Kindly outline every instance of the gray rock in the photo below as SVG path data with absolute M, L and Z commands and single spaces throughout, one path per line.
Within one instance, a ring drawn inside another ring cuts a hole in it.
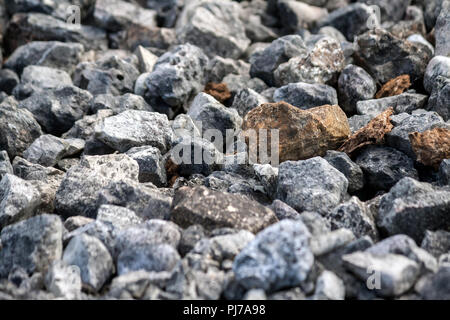
M 314 294 L 313 299 L 316 300 L 344 300 L 345 296 L 345 287 L 343 281 L 334 273 L 325 269 L 320 275 L 317 280 Z
M 209 190 L 205 187 L 198 187 L 192 188 L 184 187 L 177 190 L 172 204 L 171 219 L 173 221 L 182 227 L 187 227 L 194 224 L 201 224 L 205 229 L 210 230 L 222 227 L 230 227 L 248 230 L 254 233 L 259 231 L 278 220 L 275 215 L 270 209 L 263 206 L 258 203 L 240 195 L 233 194 Z
M 84 149 L 85 140 L 77 139 L 66 140 L 50 135 L 42 135 L 37 139 L 24 151 L 23 156 L 27 161 L 49 167 L 56 165 L 57 162 L 63 158 L 79 153 Z
M 289 30 L 294 32 L 301 28 L 308 28 L 312 27 L 315 23 L 328 15 L 327 9 L 318 7 L 319 6 L 313 6 L 306 3 L 288 0 L 281 0 L 277 2 L 278 14 L 282 17 L 281 22 L 283 26 Z
M 7 35 L 5 39 L 7 40 L 7 47 L 11 51 L 24 44 L 30 39 L 41 41 L 50 41 L 73 42 L 82 44 L 86 50 L 102 50 L 107 48 L 107 40 L 105 31 L 95 27 L 83 25 L 77 25 L 66 22 L 41 13 L 17 13 L 11 19 L 7 31 Z
M 368 207 L 356 197 L 352 197 L 351 199 L 335 207 L 326 217 L 330 222 L 332 229 L 346 228 L 352 231 L 358 239 L 359 238 L 367 235 L 376 240 L 378 237 L 378 231 L 377 231 L 374 219 Z
M 300 55 L 304 55 L 307 51 L 306 46 L 301 37 L 297 35 L 289 35 L 280 38 L 272 42 L 268 47 L 261 51 L 257 51 L 251 55 L 250 60 L 251 65 L 250 74 L 253 77 L 257 77 L 265 81 L 270 86 L 275 85 L 275 80 L 273 74 L 280 64 L 287 62 L 291 58 Z
M 94 221 L 94 219 L 85 217 L 83 216 L 74 216 L 67 218 L 64 222 L 64 226 L 67 231 L 70 232 L 82 227 Z
M 145 146 L 141 147 L 135 147 L 130 149 L 125 153 L 137 162 L 139 166 L 139 182 L 143 183 L 147 182 L 151 182 L 156 185 L 160 187 L 166 185 L 167 181 L 166 172 L 162 159 L 162 155 L 158 148 L 150 146 Z
M 357 158 L 356 163 L 360 166 L 364 173 L 367 185 L 377 190 L 388 190 L 404 177 L 409 177 L 418 179 L 418 175 L 417 171 L 414 167 L 414 161 L 403 153 L 393 148 L 378 146 L 370 146 L 365 148 Z
M 450 183 L 450 159 L 444 159 L 441 163 L 439 169 L 439 180 L 442 185 L 449 185 Z
M 300 82 L 296 83 L 291 83 L 276 90 L 273 97 L 274 102 L 284 101 L 303 110 L 324 105 L 338 105 L 338 100 L 336 90 L 332 87 L 322 84 L 312 84 Z
M 22 154 L 35 139 L 42 135 L 42 130 L 38 123 L 30 112 L 21 108 L 18 108 L 16 101 L 12 97 L 4 100 L 0 105 L 0 132 L 2 133 L 0 136 L 0 149 L 7 151 L 10 158 L 14 159 L 15 156 L 21 156 Z
M 261 93 L 268 88 L 266 83 L 262 80 L 258 78 L 250 78 L 250 76 L 246 74 L 244 75 L 229 74 L 223 79 L 223 83 L 225 83 L 233 97 L 241 90 L 248 88 L 253 90 L 259 93 Z
M 144 219 L 156 218 L 161 219 L 168 219 L 170 213 L 171 197 L 163 193 L 162 189 L 158 189 L 149 184 L 141 184 L 135 181 L 128 179 L 114 180 L 109 183 L 102 189 L 98 192 L 97 206 L 104 204 L 111 204 L 125 207 L 135 212 L 140 217 Z
M 233 100 L 232 108 L 236 109 L 239 115 L 243 118 L 247 113 L 261 104 L 269 102 L 265 97 L 253 90 L 248 88 L 246 88 L 237 92 Z
M 392 297 L 400 295 L 405 292 L 413 286 L 419 274 L 419 267 L 417 263 L 401 255 L 392 254 L 376 255 L 366 252 L 356 252 L 351 254 L 345 255 L 342 258 L 346 267 L 351 271 L 362 281 L 369 283 L 373 279 L 369 279 L 374 272 L 379 279 L 379 289 L 374 289 L 376 294 L 385 297 Z
M 348 185 L 348 181 L 343 174 L 333 167 L 325 159 L 317 157 L 306 160 L 295 161 L 287 161 L 282 163 L 279 168 L 278 189 L 278 198 L 300 212 L 309 210 L 325 214 L 342 201 L 346 193 Z
M 192 225 L 182 231 L 181 236 L 181 238 L 178 246 L 178 250 L 182 256 L 186 255 L 187 253 L 191 251 L 200 240 L 206 237 L 204 228 L 200 225 L 196 224 L 198 225 Z
M 313 236 L 320 236 L 321 234 L 325 234 L 330 232 L 331 230 L 331 226 L 329 221 L 318 213 L 309 211 L 305 211 L 303 212 L 302 212 L 299 218 L 307 227 L 310 232 Z
M 152 10 L 145 9 L 135 4 L 119 0 L 97 0 L 95 4 L 94 17 L 95 25 L 110 32 L 114 32 L 125 29 L 131 24 L 135 24 L 147 28 L 157 27 L 157 12 Z
M 63 261 L 55 261 L 50 267 L 45 277 L 45 283 L 47 290 L 51 292 L 55 297 L 61 298 L 69 300 L 73 300 L 80 299 L 81 295 L 82 283 L 80 273 L 80 269 L 78 266 L 65 264 Z
M 13 168 L 10 162 L 10 160 L 7 152 L 3 150 L 4 151 L 0 151 L 0 180 L 2 179 L 4 175 L 9 174 L 13 174 Z
M 159 58 L 152 73 L 146 78 L 145 82 L 146 90 L 143 96 L 149 104 L 159 112 L 167 113 L 171 118 L 177 111 L 187 104 L 189 100 L 202 90 L 205 83 L 205 76 L 204 69 L 208 63 L 208 59 L 201 49 L 190 44 L 185 44 L 176 47 Z
M 433 55 L 434 55 L 434 46 L 429 42 L 420 34 L 414 34 L 407 37 L 407 41 L 421 43 L 425 45 L 429 48 Z
M 31 65 L 24 68 L 21 77 L 21 85 L 28 85 L 36 91 L 55 88 L 59 86 L 68 86 L 72 85 L 72 81 L 69 74 L 62 70 L 57 69 L 44 66 L 37 66 Z
M 89 92 L 74 86 L 64 86 L 53 89 L 45 90 L 45 92 L 36 92 L 28 98 L 22 101 L 19 106 L 23 109 L 30 111 L 46 132 L 55 135 L 59 135 L 65 132 L 71 128 L 77 120 L 81 119 L 88 110 L 92 96 Z
M 344 174 L 348 181 L 348 191 L 351 193 L 355 192 L 363 188 L 364 184 L 364 175 L 362 170 L 360 166 L 359 166 L 350 159 L 346 153 L 330 150 L 329 150 L 324 157 L 331 165 Z
M 448 300 L 450 297 L 449 293 L 450 289 L 449 287 L 450 271 L 450 267 L 444 267 L 446 266 L 440 268 L 438 272 L 430 277 L 430 278 L 423 286 L 420 293 L 421 297 L 426 300 Z
M 215 56 L 214 58 L 210 59 L 208 64 L 206 68 L 207 68 L 207 74 L 208 82 L 212 82 L 219 83 L 229 74 L 244 75 L 249 73 L 250 69 L 250 65 L 242 60 L 235 60 L 230 58 L 226 58 L 219 56 Z
M 176 268 L 180 262 L 180 257 L 176 250 L 171 246 L 167 244 L 153 244 L 155 245 L 137 246 L 133 246 L 124 250 L 119 254 L 117 262 L 117 274 L 122 275 L 131 272 L 141 270 L 152 272 L 161 272 L 165 271 L 169 272 Z
M 100 206 L 98 210 L 96 219 L 104 223 L 110 223 L 117 229 L 121 229 L 136 225 L 142 223 L 142 219 L 138 216 L 131 210 L 126 208 L 113 205 L 107 205 L 105 204 Z
M 20 80 L 17 74 L 13 70 L 7 69 L 1 69 L 0 72 L 0 91 L 4 91 L 7 95 L 11 95 L 13 91 L 14 88 L 19 84 Z
M 154 67 L 158 59 L 158 56 L 157 56 L 150 51 L 140 45 L 135 49 L 134 54 L 137 56 L 138 60 L 138 65 L 140 73 L 149 73 L 153 71 Z
M 86 115 L 81 119 L 76 121 L 71 129 L 62 135 L 62 138 L 66 139 L 69 138 L 74 138 L 86 140 L 89 140 L 95 132 L 95 126 L 100 123 L 102 119 L 106 118 L 114 114 L 112 110 L 106 109 L 102 109 L 97 111 L 97 113 L 92 115 Z
M 357 38 L 357 43 L 359 48 L 355 53 L 355 61 L 369 73 L 379 84 L 383 84 L 396 77 L 406 74 L 410 75 L 411 82 L 415 82 L 422 79 L 429 61 L 432 57 L 432 53 L 426 45 L 419 43 L 415 43 L 395 37 L 386 30 L 378 28 L 369 32 L 365 33 Z
M 435 28 L 436 49 L 435 54 L 437 55 L 446 56 L 450 56 L 450 47 L 449 42 L 450 40 L 448 30 L 450 27 L 450 2 L 447 0 L 442 1 L 442 8 L 438 17 L 437 18 Z
M 336 10 L 325 17 L 318 23 L 318 27 L 331 26 L 338 30 L 346 37 L 348 41 L 352 42 L 355 37 L 367 31 L 376 26 L 380 23 L 376 14 L 370 7 L 363 4 L 355 3 Z
M 338 84 L 338 88 L 339 104 L 344 111 L 349 114 L 355 113 L 357 104 L 360 101 L 372 99 L 376 93 L 377 87 L 375 82 L 371 76 L 363 69 L 354 65 L 347 65 L 342 71 L 339 77 Z
M 278 171 L 278 167 L 273 167 L 269 164 L 263 164 L 265 165 L 257 164 L 253 164 L 253 168 L 258 179 L 263 184 L 265 191 L 271 198 L 275 198 L 277 189 Z
M 86 156 L 82 157 L 78 165 L 74 166 L 67 172 L 56 194 L 55 203 L 55 207 L 58 213 L 65 217 L 80 215 L 92 217 L 96 214 L 97 209 L 96 205 L 99 191 L 110 183 L 116 181 L 120 181 L 127 178 L 133 180 L 137 180 L 138 176 L 138 166 L 137 162 L 125 155 L 105 155 L 103 156 Z
M 446 121 L 450 120 L 450 111 L 448 107 L 450 100 L 450 78 L 446 79 L 445 80 L 441 78 L 441 82 L 433 91 L 428 101 L 428 110 L 436 112 Z
M 111 109 L 113 110 L 115 114 L 118 114 L 127 110 L 137 110 L 153 112 L 154 111 L 152 107 L 146 103 L 146 102 L 142 96 L 136 95 L 134 94 L 128 93 L 116 98 L 117 99 L 117 103 L 116 107 L 112 107 Z
M 411 3 L 411 0 L 400 0 L 394 2 L 386 0 L 358 0 L 358 2 L 367 4 L 368 5 L 376 5 L 380 8 L 381 14 L 381 22 L 390 21 L 399 22 L 397 21 L 403 20 L 405 14 L 408 7 Z
M 424 113 L 410 115 L 404 114 L 399 114 L 401 115 L 391 117 L 394 127 L 390 132 L 386 134 L 386 141 L 388 145 L 403 152 L 411 158 L 416 160 L 416 156 L 412 149 L 409 137 L 409 133 L 414 132 L 421 132 L 432 129 L 436 127 L 442 127 L 446 125 L 443 120 L 436 112 L 422 112 Z
M 368 115 L 353 115 L 352 117 L 348 118 L 348 120 L 351 132 L 353 133 L 367 125 L 372 119 L 372 117 Z
M 283 202 L 277 199 L 275 200 L 274 200 L 270 207 L 280 221 L 286 219 L 288 219 L 297 220 L 301 218 L 299 213 L 291 207 Z
M 377 99 L 373 99 L 364 101 L 357 102 L 357 107 L 356 107 L 358 114 L 371 116 L 372 118 L 375 117 L 390 107 L 394 108 L 395 113 L 410 113 L 417 109 L 422 109 L 425 105 L 428 99 L 426 95 L 411 93 L 404 93 L 399 95 Z
M 313 266 L 314 257 L 309 247 L 309 243 L 310 234 L 306 227 L 301 221 L 284 220 L 267 228 L 258 234 L 255 239 L 248 244 L 235 259 L 233 265 L 233 269 L 237 282 L 247 290 L 252 289 L 262 289 L 269 293 L 280 289 L 298 286 L 303 282 L 305 282 Z
M 418 247 L 413 239 L 405 235 L 396 235 L 385 239 L 377 243 L 364 251 L 377 255 L 384 255 L 389 253 L 402 255 L 410 259 L 415 261 L 421 268 L 421 273 L 431 272 L 433 273 L 437 271 L 438 267 L 437 259 L 424 250 Z
M 168 120 L 166 115 L 161 114 L 154 112 L 131 110 L 127 110 L 117 115 L 105 118 L 95 129 L 95 138 L 112 148 L 121 152 L 125 152 L 133 147 L 148 146 L 152 146 L 158 148 L 163 154 L 169 149 L 172 142 L 172 138 L 173 134 Z
M 73 238 L 72 239 L 64 250 L 63 259 L 62 259 L 66 264 L 78 266 L 80 270 L 80 274 L 83 285 L 87 286 L 90 290 L 99 291 L 114 272 L 114 268 L 113 261 L 110 254 L 104 244 L 96 238 L 85 234 L 81 234 Z
M 79 63 L 84 52 L 84 48 L 82 44 L 78 43 L 67 43 L 56 41 L 32 41 L 17 48 L 8 59 L 5 63 L 5 67 L 15 70 L 19 75 L 26 66 L 32 65 L 45 66 L 66 71 L 71 74 L 74 70 L 77 64 Z
M 318 257 L 319 256 L 325 255 L 333 251 L 350 243 L 355 240 L 355 236 L 352 231 L 344 228 L 341 228 L 336 230 L 321 234 L 314 235 L 310 240 L 310 247 L 313 254 Z
M 73 76 L 73 81 L 75 85 L 90 92 L 94 95 L 101 94 L 106 94 L 119 95 L 134 92 L 134 84 L 139 75 L 139 72 L 135 65 L 115 55 L 107 56 L 95 62 L 83 62 L 78 65 Z
M 325 36 L 315 43 L 313 47 L 306 53 L 293 57 L 287 62 L 280 64 L 274 73 L 275 82 L 277 86 L 281 86 L 296 82 L 300 82 L 326 84 L 333 84 L 337 81 L 339 74 L 345 66 L 345 57 L 339 42 L 332 38 Z
M 207 130 L 218 130 L 221 134 L 222 142 L 227 136 L 226 129 L 239 130 L 242 124 L 242 119 L 239 115 L 236 109 L 231 108 L 227 108 L 211 96 L 205 93 L 199 93 L 195 98 L 192 103 L 187 114 L 190 116 L 195 123 L 201 125 L 200 131 L 204 135 Z M 214 141 L 216 147 L 221 143 L 217 141 Z M 219 150 L 223 149 L 223 146 L 219 149 Z M 219 137 L 215 138 L 219 140 Z
M 15 223 L 21 220 L 27 219 L 34 215 L 37 208 L 41 201 L 41 196 L 39 192 L 31 183 L 11 174 L 5 174 L 0 183 L 0 228 L 4 228 L 8 225 Z
M 211 0 L 197 3 L 193 2 L 188 3 L 183 10 L 177 22 L 176 30 L 178 39 L 183 43 L 189 42 L 200 47 L 204 48 L 205 53 L 210 57 L 218 55 L 227 58 L 239 58 L 245 51 L 250 44 L 250 42 L 245 33 L 245 27 L 239 16 L 241 12 L 240 6 L 233 2 L 218 0 Z
M 264 290 L 260 289 L 252 289 L 248 291 L 247 292 L 244 297 L 243 300 L 267 300 L 267 297 Z
M 390 235 L 399 234 L 405 234 L 409 236 L 419 243 L 422 241 L 426 230 L 434 231 L 437 230 L 445 230 L 449 228 L 450 222 L 449 218 L 450 192 L 444 189 L 434 188 L 428 183 L 419 182 L 408 177 L 401 180 L 386 194 L 382 196 L 379 207 L 377 219 L 377 226 Z
M 448 253 L 450 250 L 450 232 L 444 231 L 445 230 L 429 231 L 425 231 L 424 237 L 421 244 L 421 248 L 422 248 L 431 254 L 436 258 L 438 258 L 442 255 Z
M 63 225 L 59 217 L 55 215 L 43 214 L 9 226 L 2 229 L 0 235 L 2 250 L 0 250 L 0 278 L 6 278 L 15 266 L 23 268 L 28 273 L 41 272 L 45 273 L 53 261 L 61 259 L 63 248 L 62 238 L 63 230 Z

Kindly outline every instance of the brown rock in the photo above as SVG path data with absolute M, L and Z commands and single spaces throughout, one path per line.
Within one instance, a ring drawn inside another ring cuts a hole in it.
M 246 230 L 255 233 L 278 221 L 273 211 L 255 201 L 249 199 L 241 195 L 211 190 L 202 186 L 192 188 L 184 187 L 177 190 L 172 203 L 171 220 L 184 228 L 196 224 L 200 224 L 207 230 L 226 227 Z
M 394 112 L 393 108 L 389 108 L 370 121 L 367 125 L 357 131 L 337 150 L 344 152 L 350 155 L 356 150 L 366 145 L 373 144 L 380 144 L 384 142 L 384 138 L 385 134 L 391 131 L 394 127 L 390 121 L 390 117 Z
M 411 86 L 410 77 L 409 75 L 402 75 L 400 76 L 395 78 L 389 81 L 385 84 L 383 86 L 378 92 L 375 96 L 376 99 L 393 96 L 399 95 L 403 93 L 405 91 Z
M 413 150 L 417 157 L 417 161 L 427 166 L 430 166 L 437 170 L 444 159 L 450 158 L 450 130 L 443 128 L 436 128 L 434 129 L 425 131 L 421 133 L 417 132 L 413 132 L 409 134 L 409 137 Z
M 231 98 L 231 93 L 228 88 L 226 84 L 227 83 L 217 83 L 209 82 L 205 87 L 204 92 L 212 96 L 218 101 L 222 103 Z
M 341 143 L 347 139 L 350 134 L 349 124 L 346 115 L 339 106 L 326 105 L 305 110 L 300 109 L 283 101 L 276 103 L 269 103 L 263 104 L 251 110 L 244 118 L 243 129 L 245 135 L 249 136 L 251 129 L 255 130 L 259 140 L 259 129 L 264 129 L 268 130 L 275 129 L 279 129 L 279 152 L 280 162 L 291 160 L 302 160 L 317 156 L 322 156 L 329 150 L 337 148 Z M 268 149 L 270 150 L 271 142 L 269 130 L 268 135 Z

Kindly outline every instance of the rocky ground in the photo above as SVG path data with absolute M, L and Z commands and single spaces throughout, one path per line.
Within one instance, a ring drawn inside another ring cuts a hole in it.
M 3 59 L 0 81 L 0 299 L 450 299 L 450 0 L 251 0 L 62 0 L 56 1 L 0 0 L 0 33 Z M 237 151 L 232 152 L 204 136 L 211 128 L 225 136 L 228 129 L 245 132 L 262 129 L 279 130 L 279 164 L 251 163 L 247 151 L 250 141 L 236 141 Z M 176 163 L 174 148 L 200 150 L 203 157 L 193 162 Z

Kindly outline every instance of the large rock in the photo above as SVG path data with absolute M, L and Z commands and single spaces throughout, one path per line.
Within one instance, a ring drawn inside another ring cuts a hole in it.
M 358 102 L 364 100 L 372 99 L 376 92 L 376 84 L 372 77 L 363 69 L 354 65 L 347 65 L 342 71 L 339 77 L 338 84 L 338 88 L 339 104 L 344 111 L 349 114 L 352 114 L 356 112 L 356 107 Z
M 373 99 L 362 101 L 357 102 L 356 107 L 358 114 L 371 116 L 372 118 L 383 112 L 389 108 L 393 107 L 396 114 L 401 113 L 410 113 L 417 109 L 420 109 L 424 107 L 428 99 L 429 98 L 425 95 L 413 93 L 404 93 L 399 95 L 377 99 Z
M 278 102 L 283 101 L 302 109 L 308 109 L 319 106 L 328 105 L 338 105 L 338 102 L 336 90 L 330 86 L 322 84 L 311 84 L 300 82 L 296 83 L 292 83 L 277 89 L 274 93 L 273 98 L 274 102 Z
M 447 58 L 450 54 L 450 46 L 449 42 L 450 40 L 450 36 L 448 31 L 450 27 L 450 1 L 444 0 L 442 3 L 442 7 L 439 15 L 437 18 L 435 28 L 436 49 L 435 53 L 436 55 L 447 56 Z
M 201 49 L 190 44 L 184 44 L 174 48 L 160 57 L 157 62 L 152 73 L 151 72 L 145 80 L 145 87 L 144 97 L 148 103 L 158 111 L 166 114 L 172 116 L 192 98 L 198 93 L 202 91 L 205 83 L 206 83 L 204 70 L 208 62 L 208 59 Z
M 420 182 L 408 177 L 401 180 L 386 194 L 382 196 L 379 206 L 377 220 L 377 226 L 390 235 L 399 234 L 405 234 L 409 236 L 419 243 L 422 241 L 426 230 L 447 230 L 450 226 L 450 192 L 445 189 L 440 189 L 427 183 Z
M 167 181 L 166 170 L 163 163 L 162 155 L 159 149 L 155 147 L 149 146 L 144 146 L 142 147 L 134 147 L 128 150 L 126 154 L 136 161 L 139 165 L 139 182 L 143 183 L 147 182 L 151 182 L 159 187 L 166 185 Z
M 324 155 L 327 150 L 335 149 L 347 139 L 350 134 L 347 118 L 345 114 L 337 105 L 333 106 L 329 105 L 303 110 L 284 102 L 264 104 L 250 111 L 246 116 L 242 127 L 246 134 L 250 135 L 253 129 L 258 136 L 259 130 L 264 129 L 269 131 L 273 129 L 279 130 L 279 161 L 296 160 L 305 159 L 319 155 Z M 270 136 L 268 136 L 268 145 L 270 145 Z
M 206 54 L 211 57 L 218 55 L 225 57 L 238 58 L 242 55 L 250 44 L 250 42 L 245 33 L 245 26 L 239 17 L 241 10 L 240 6 L 233 2 L 221 0 L 211 0 L 207 1 L 202 1 L 197 3 L 193 1 L 186 5 L 177 22 L 177 33 L 179 40 L 183 43 L 189 42 L 203 48 Z
M 237 282 L 247 290 L 257 288 L 270 292 L 276 291 L 281 289 L 299 286 L 306 281 L 314 263 L 314 257 L 309 247 L 310 233 L 304 224 L 300 221 L 296 221 L 287 219 L 280 222 L 267 228 L 258 234 L 236 257 L 233 264 L 233 269 Z
M 99 191 L 111 182 L 120 181 L 126 178 L 137 180 L 139 169 L 136 161 L 125 155 L 106 155 L 102 156 L 85 156 L 81 158 L 80 162 L 68 171 L 57 192 L 55 200 L 55 207 L 58 213 L 65 217 L 81 215 L 92 217 L 96 214 L 96 204 Z
M 288 161 L 281 164 L 279 168 L 277 197 L 298 211 L 315 211 L 325 215 L 343 200 L 347 190 L 348 182 L 344 175 L 332 166 L 325 160 L 319 157 L 315 157 L 308 160 L 292 161 Z
M 39 192 L 31 183 L 11 174 L 6 174 L 0 182 L 0 228 L 4 228 L 6 226 L 24 219 L 30 218 L 35 212 L 41 201 L 41 196 Z
M 17 102 L 11 97 L 0 103 L 0 149 L 7 151 L 10 158 L 12 159 L 16 156 L 21 156 L 22 154 L 35 139 L 42 135 L 42 131 L 40 126 L 33 116 L 33 114 L 28 111 L 18 107 Z
M 36 92 L 28 98 L 22 101 L 19 106 L 31 112 L 39 123 L 47 132 L 55 135 L 59 135 L 65 132 L 71 128 L 77 120 L 81 119 L 85 113 L 89 110 L 89 104 L 92 98 L 90 93 L 75 86 L 64 86 L 53 89 L 47 90 L 43 92 Z
M 12 271 L 14 267 L 20 267 L 30 274 L 37 272 L 45 272 L 54 261 L 61 259 L 63 248 L 62 236 L 63 232 L 63 225 L 59 217 L 54 215 L 43 214 L 9 226 L 1 230 L 0 236 L 2 247 L 0 251 L 0 278 L 5 278 Z
M 187 227 L 194 224 L 201 224 L 205 229 L 210 230 L 222 227 L 228 227 L 248 230 L 255 233 L 277 221 L 275 214 L 269 209 L 247 198 L 240 195 L 233 194 L 209 190 L 205 187 L 194 187 L 196 188 L 182 187 L 176 193 L 172 205 L 171 220 L 183 227 Z
M 441 77 L 441 81 L 433 91 L 428 101 L 428 110 L 437 112 L 445 121 L 450 120 L 450 111 L 448 107 L 450 100 L 450 78 L 443 80 Z
M 85 234 L 81 234 L 72 239 L 64 250 L 64 254 L 62 259 L 66 264 L 78 266 L 80 270 L 80 274 L 82 282 L 85 286 L 91 290 L 96 291 L 100 290 L 105 283 L 107 281 L 114 271 L 114 266 L 112 258 L 106 247 L 99 239 Z
M 344 174 L 347 179 L 349 183 L 348 190 L 350 193 L 355 192 L 361 189 L 364 185 L 364 175 L 362 170 L 360 166 L 359 166 L 350 159 L 347 154 L 341 152 L 329 150 L 324 157 L 330 164 Z
M 357 38 L 357 43 L 359 48 L 355 53 L 355 61 L 372 75 L 378 83 L 385 83 L 392 79 L 404 74 L 408 74 L 413 83 L 423 78 L 428 63 L 432 57 L 432 52 L 426 45 L 419 43 L 415 43 L 400 39 L 394 36 L 384 29 L 376 29 L 362 35 Z
M 55 41 L 32 41 L 17 48 L 5 62 L 5 67 L 15 70 L 16 72 L 20 74 L 26 66 L 32 65 L 45 66 L 53 68 L 61 69 L 69 73 L 72 73 L 78 63 L 79 63 L 84 52 L 84 48 L 82 44 L 78 43 L 67 43 Z
M 106 118 L 95 128 L 95 138 L 112 148 L 121 152 L 125 152 L 133 147 L 150 146 L 156 147 L 163 153 L 169 150 L 173 139 L 173 133 L 166 115 L 160 113 L 134 110 L 127 110 L 117 115 Z

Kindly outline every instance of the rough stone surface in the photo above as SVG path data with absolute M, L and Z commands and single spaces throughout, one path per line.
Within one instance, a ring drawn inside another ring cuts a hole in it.
M 12 166 L 7 152 L 3 150 L 4 151 L 0 151 L 0 180 L 2 179 L 4 175 L 9 174 L 13 174 L 13 168 Z
M 450 130 L 443 128 L 433 128 L 435 129 L 425 131 L 421 133 L 417 132 L 413 132 L 409 134 L 412 149 L 417 157 L 417 161 L 425 165 L 430 166 L 437 170 L 444 159 L 450 159 Z
M 82 281 L 81 280 L 79 267 L 74 265 L 68 265 L 61 261 L 55 261 L 50 267 L 45 277 L 45 284 L 47 289 L 53 294 L 57 297 L 70 300 L 79 299 L 81 298 Z
M 336 90 L 330 86 L 318 84 L 311 84 L 299 82 L 300 83 L 291 83 L 276 90 L 272 99 L 276 102 L 283 101 L 305 110 L 315 107 L 325 105 L 337 105 L 338 102 Z
M 400 76 L 395 78 L 391 80 L 384 84 L 382 88 L 376 93 L 375 98 L 378 99 L 385 97 L 394 96 L 401 94 L 411 86 L 410 78 L 409 75 L 402 75 Z
M 329 150 L 324 157 L 330 164 L 344 174 L 348 181 L 348 191 L 351 193 L 360 190 L 364 185 L 364 175 L 362 169 L 348 157 L 348 155 L 342 152 Z
M 395 96 L 376 99 L 372 99 L 364 101 L 358 101 L 356 107 L 358 114 L 367 115 L 374 117 L 388 109 L 392 107 L 396 113 L 410 113 L 417 109 L 423 108 L 426 104 L 428 96 L 414 93 L 403 93 Z
M 204 92 L 214 97 L 215 99 L 221 103 L 223 103 L 228 100 L 232 96 L 226 84 L 227 83 L 217 83 L 209 82 L 205 87 Z

